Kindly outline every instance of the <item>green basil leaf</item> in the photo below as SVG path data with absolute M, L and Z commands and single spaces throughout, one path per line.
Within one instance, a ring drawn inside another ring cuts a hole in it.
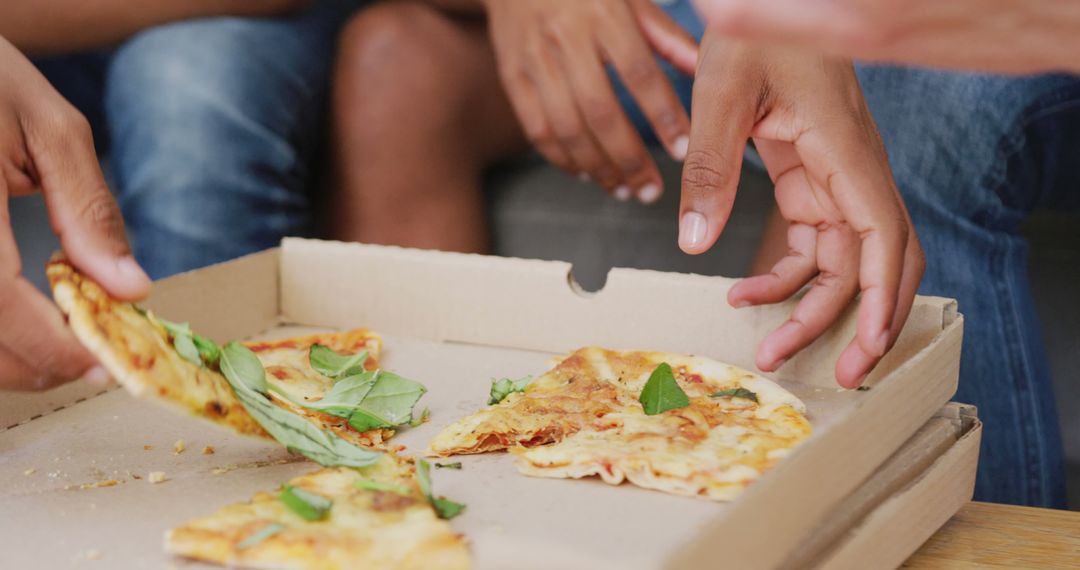
M 430 408 L 424 408 L 420 415 L 412 418 L 409 422 L 410 427 L 417 427 L 421 425 L 429 419 L 430 415 Z
M 207 366 L 214 368 L 218 367 L 221 354 L 221 349 L 214 341 L 196 334 L 192 336 L 193 342 L 203 363 Z
M 721 390 L 710 394 L 710 397 L 720 397 L 741 398 L 751 400 L 755 402 L 758 402 L 757 394 L 745 388 L 740 387 L 736 388 Z
M 416 463 L 417 479 L 422 493 L 433 507 L 439 517 L 445 519 L 449 519 L 457 516 L 463 512 L 465 508 L 464 504 L 458 503 L 443 497 L 437 498 L 433 495 L 430 472 L 430 465 L 426 460 L 420 459 Z
M 412 417 L 412 410 L 419 399 L 426 392 L 426 388 L 421 384 L 386 371 L 380 370 L 375 372 L 375 383 L 359 405 L 358 410 L 380 419 L 393 426 L 401 425 L 410 421 Z
M 377 461 L 382 457 L 381 453 L 358 447 L 334 434 L 323 430 L 304 418 L 271 402 L 266 394 L 267 385 L 263 368 L 257 357 L 249 349 L 233 341 L 222 350 L 220 367 L 244 408 L 270 435 L 292 452 L 300 454 L 325 467 L 335 466 L 364 467 Z
M 445 463 L 435 463 L 434 466 L 438 469 L 447 469 L 462 470 L 462 464 L 459 460 L 459 462 Z
M 332 505 L 332 501 L 324 496 L 290 485 L 285 485 L 279 496 L 280 500 L 295 513 L 308 521 L 318 521 L 326 517 Z
M 662 362 L 652 373 L 641 392 L 639 399 L 646 415 L 654 415 L 674 409 L 682 408 L 689 405 L 689 399 L 685 392 L 681 389 L 675 379 L 670 365 Z
M 354 429 L 359 432 L 363 432 L 373 429 L 395 427 L 386 420 L 372 415 L 361 410 L 355 410 L 349 417 L 348 423 Z
M 238 342 L 230 342 L 222 351 L 220 365 L 222 372 L 235 388 L 237 383 L 254 392 L 265 396 L 269 391 L 264 369 L 261 363 L 252 351 Z
M 411 490 L 405 486 L 392 483 L 388 483 L 370 480 L 362 479 L 355 482 L 355 487 L 362 489 L 375 491 L 390 492 L 405 496 L 408 496 L 412 494 Z
M 195 344 L 190 334 L 186 335 L 174 336 L 173 343 L 175 349 L 180 356 L 186 360 L 201 367 L 205 366 L 198 349 Z
M 432 500 L 432 504 L 435 509 L 438 516 L 443 519 L 448 520 L 460 515 L 466 508 L 464 504 L 455 502 L 445 498 L 436 498 Z
M 339 379 L 320 400 L 313 402 L 303 402 L 299 405 L 332 415 L 345 418 L 349 418 L 375 385 L 374 372 L 364 372 Z
M 516 392 L 524 392 L 527 386 L 533 379 L 529 376 L 517 379 L 504 378 L 492 381 L 489 396 L 488 405 L 498 404 L 510 394 Z
M 284 529 L 283 525 L 276 523 L 270 523 L 259 530 L 251 534 L 235 545 L 238 550 L 242 550 L 256 545 L 264 541 Z
M 316 344 L 310 347 L 309 354 L 309 361 L 313 369 L 330 378 L 339 378 L 364 371 L 364 364 L 368 357 L 367 351 L 361 351 L 353 355 L 345 356 L 339 354 L 331 348 Z

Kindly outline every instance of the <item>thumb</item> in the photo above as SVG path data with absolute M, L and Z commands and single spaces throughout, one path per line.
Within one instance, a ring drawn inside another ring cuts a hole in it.
M 696 65 L 698 57 L 698 44 L 691 35 L 674 21 L 659 7 L 650 0 L 634 0 L 632 4 L 637 21 L 644 35 L 656 52 L 680 71 L 688 75 L 694 75 Z
M 728 220 L 737 190 L 745 146 L 754 123 L 757 98 L 753 96 L 750 74 L 742 73 L 727 64 L 725 50 L 703 47 L 702 60 L 693 88 L 690 141 L 686 159 L 683 166 L 679 226 L 679 246 L 685 253 L 696 254 L 705 252 L 715 243 Z
M 95 153 L 89 124 L 83 116 L 64 102 L 57 119 L 27 123 L 27 146 L 44 194 L 51 224 L 60 239 L 62 248 L 73 264 L 101 285 L 112 295 L 121 299 L 133 300 L 145 297 L 149 291 L 150 280 L 134 259 L 126 238 L 121 214 L 105 182 Z

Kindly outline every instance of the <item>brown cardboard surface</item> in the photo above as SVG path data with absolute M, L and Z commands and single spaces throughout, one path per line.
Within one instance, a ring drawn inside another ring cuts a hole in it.
M 217 339 L 280 336 L 310 331 L 304 325 L 335 329 L 366 326 L 385 334 L 384 367 L 424 382 L 430 390 L 420 404 L 432 408 L 431 422 L 396 437 L 416 454 L 439 428 L 484 405 L 490 378 L 541 373 L 552 355 L 590 344 L 701 354 L 752 368 L 753 350 L 762 336 L 786 317 L 791 305 L 735 311 L 725 304 L 729 279 L 613 269 L 602 292 L 584 295 L 572 286 L 567 264 L 286 239 L 281 249 L 170 279 L 156 285 L 150 307 L 173 320 L 189 320 L 196 329 Z M 920 297 L 900 343 L 870 380 L 874 387 L 863 393 L 836 389 L 831 364 L 853 330 L 852 316 L 773 377 L 806 401 L 815 432 L 811 439 L 731 505 L 597 482 L 533 479 L 519 475 L 505 453 L 461 458 L 464 470 L 436 470 L 436 491 L 468 504 L 468 512 L 452 524 L 471 539 L 478 568 L 680 568 L 716 566 L 718 543 L 728 568 L 777 567 L 814 536 L 815 529 L 947 401 L 955 390 L 962 322 L 950 300 Z M 95 550 L 110 567 L 148 567 L 168 562 L 160 547 L 162 532 L 182 521 L 279 484 L 312 465 L 292 462 L 283 451 L 111 391 L 25 422 L 27 415 L 0 407 L 0 424 L 9 425 L 8 412 L 22 424 L 0 433 L 0 532 L 37 547 L 4 552 L 12 565 L 68 565 Z M 164 470 L 171 480 L 153 486 L 145 480 L 146 472 Z M 108 488 L 80 486 L 112 479 L 122 482 Z M 188 450 L 175 456 L 171 445 L 184 438 Z M 217 454 L 200 455 L 203 445 L 214 445 Z M 542 557 L 521 559 L 524 551 L 544 553 Z

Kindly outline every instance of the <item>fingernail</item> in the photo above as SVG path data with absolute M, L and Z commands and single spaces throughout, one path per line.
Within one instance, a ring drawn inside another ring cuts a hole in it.
M 887 350 L 888 346 L 889 336 L 889 331 L 882 331 L 879 335 L 876 340 L 875 347 L 876 352 L 879 357 L 884 355 Z
M 577 178 L 582 182 L 590 182 L 591 178 L 588 173 L 582 172 L 578 174 Z
M 661 194 L 660 187 L 654 183 L 648 183 L 638 191 L 638 197 L 644 204 L 651 204 L 658 200 Z
M 108 386 L 111 380 L 111 377 L 107 371 L 100 365 L 95 365 L 86 372 L 83 376 L 84 381 L 93 386 L 102 388 Z
M 628 201 L 632 197 L 632 192 L 628 186 L 622 185 L 615 188 L 614 193 L 614 197 L 618 200 L 624 202 Z
M 680 221 L 679 236 L 679 245 L 684 250 L 695 250 L 704 243 L 706 230 L 706 219 L 702 214 L 692 211 L 687 211 L 682 217 Z
M 124 279 L 149 281 L 149 277 L 138 264 L 132 256 L 125 256 L 116 261 L 116 267 L 118 272 Z
M 689 142 L 690 142 L 688 137 L 684 135 L 677 138 L 672 144 L 672 149 L 671 149 L 673 158 L 679 161 L 685 160 L 688 150 Z

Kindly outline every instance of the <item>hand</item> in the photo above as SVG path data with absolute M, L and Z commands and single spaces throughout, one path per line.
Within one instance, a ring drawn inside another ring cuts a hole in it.
M 650 0 L 485 0 L 500 76 L 527 137 L 548 160 L 568 173 L 589 177 L 622 201 L 634 195 L 647 204 L 658 200 L 663 190 L 661 176 L 642 140 L 623 111 L 608 78 L 604 63 L 611 63 L 670 154 L 680 161 L 686 154 L 690 120 L 666 77 L 655 61 L 653 49 L 679 69 L 692 73 L 698 52 L 695 41 Z
M 1080 71 L 1080 61 L 1074 56 L 1080 48 L 1080 6 L 1076 2 L 1055 0 L 772 0 L 765 2 L 754 0 L 695 0 L 695 4 L 711 26 L 728 36 L 798 45 L 860 59 L 1001 72 Z
M 703 41 L 693 97 L 691 142 L 684 166 L 679 245 L 686 253 L 703 253 L 717 240 L 730 215 L 747 138 L 752 136 L 773 181 L 780 213 L 788 222 L 788 253 L 768 274 L 744 279 L 731 289 L 728 300 L 734 307 L 781 302 L 809 283 L 813 284 L 786 322 L 760 343 L 756 363 L 761 370 L 772 371 L 825 332 L 861 289 L 856 336 L 841 354 L 835 370 L 838 382 L 846 387 L 857 387 L 895 341 L 909 313 L 925 264 L 914 230 L 891 177 L 887 156 L 861 94 L 851 63 L 782 49 L 755 47 L 723 39 L 711 29 Z
M 43 191 L 51 222 L 70 261 L 119 299 L 136 299 L 148 293 L 149 280 L 130 255 L 120 215 L 104 181 L 95 155 L 90 129 L 85 119 L 65 101 L 12 45 L 0 37 L 0 389 L 44 389 L 85 374 L 87 380 L 105 384 L 109 377 L 73 337 L 56 308 L 21 275 L 21 262 L 11 228 L 7 204 L 9 197 Z

